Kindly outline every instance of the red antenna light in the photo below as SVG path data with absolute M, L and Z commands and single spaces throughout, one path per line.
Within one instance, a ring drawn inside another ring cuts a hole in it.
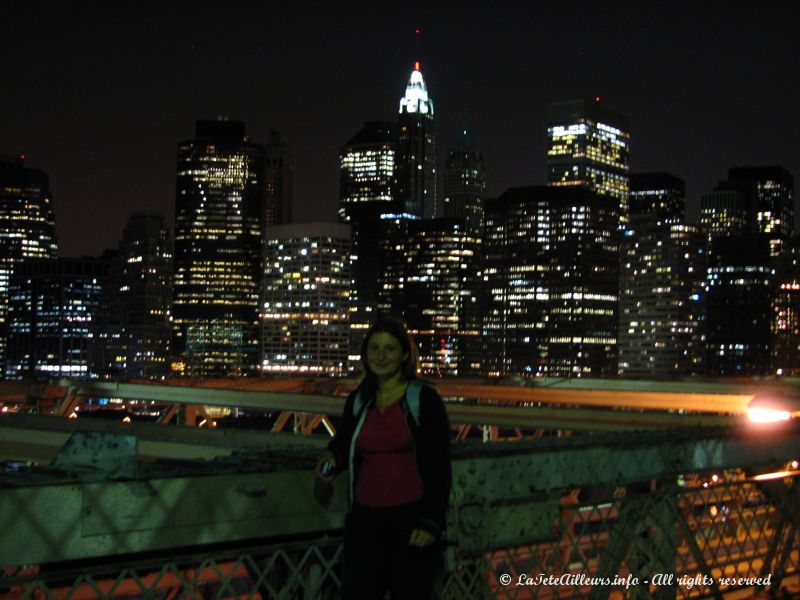
M 420 33 L 421 35 L 421 28 L 418 27 L 415 29 L 415 33 L 419 35 Z
M 596 95 L 595 100 L 596 103 L 600 103 L 601 101 L 601 97 Z
M 20 154 L 19 157 L 19 159 L 24 160 L 26 159 L 26 155 L 24 154 Z
M 420 69 L 420 63 L 421 62 L 417 61 L 414 64 L 414 69 L 417 71 L 421 70 Z

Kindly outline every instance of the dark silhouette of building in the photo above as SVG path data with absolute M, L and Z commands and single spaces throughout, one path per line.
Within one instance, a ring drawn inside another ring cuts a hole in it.
M 779 166 L 763 166 L 759 167 L 736 167 L 729 169 L 727 179 L 718 183 L 713 192 L 701 196 L 701 225 L 710 238 L 746 233 L 765 234 L 770 241 L 770 256 L 780 256 L 794 230 L 793 177 L 787 170 Z
M 39 170 L 24 167 L 25 156 L 10 156 L 0 155 L 0 375 L 5 365 L 5 351 L 8 332 L 7 327 L 8 293 L 10 281 L 16 266 L 28 259 L 55 259 L 58 255 L 53 208 L 47 174 Z
M 263 180 L 264 184 L 264 202 L 265 226 L 292 223 L 293 201 L 293 163 L 289 146 L 282 138 L 281 134 L 275 130 L 270 130 L 269 139 L 264 146 L 265 155 Z
M 489 292 L 484 320 L 487 349 L 485 371 L 492 375 L 546 375 L 576 377 L 603 377 L 615 375 L 617 370 L 618 282 L 618 205 L 606 202 L 587 187 L 534 187 L 512 188 L 485 205 L 484 286 Z
M 255 373 L 258 356 L 258 313 L 262 268 L 262 224 L 264 220 L 264 148 L 248 140 L 242 121 L 197 121 L 195 139 L 178 144 L 175 244 L 175 271 L 173 312 L 175 372 L 197 377 L 230 376 Z
M 398 141 L 396 157 L 396 166 L 398 213 L 406 213 L 424 218 L 430 218 L 441 215 L 441 209 L 437 206 L 436 185 L 436 153 L 433 103 L 428 93 L 420 68 L 420 64 L 416 61 L 404 96 L 400 102 L 400 112 L 398 122 Z
M 785 339 L 792 325 L 777 316 L 791 307 L 792 277 L 784 270 L 790 258 L 787 254 L 794 225 L 793 196 L 793 178 L 784 168 L 776 166 L 738 167 L 729 169 L 728 178 L 717 185 L 714 191 L 701 197 L 701 225 L 708 239 L 709 253 L 709 266 L 707 278 L 707 352 L 709 375 L 766 375 L 775 368 L 778 330 Z
M 793 176 L 781 166 L 763 166 L 761 167 L 736 167 L 729 169 L 728 182 L 747 191 L 750 198 L 750 230 L 756 233 L 765 234 L 770 241 L 770 256 L 778 256 L 782 254 L 789 239 L 794 232 Z
M 784 259 L 778 274 L 778 279 L 773 306 L 772 334 L 773 338 L 773 361 L 772 370 L 774 374 L 786 376 L 800 376 L 800 236 L 795 235 L 790 237 L 784 251 Z
M 443 217 L 462 219 L 468 232 L 475 237 L 482 237 L 483 221 L 483 204 L 486 194 L 486 173 L 483 155 L 476 145 L 473 133 L 465 123 L 452 147 L 449 151 L 444 176 Z
M 7 376 L 11 379 L 43 379 L 57 377 L 86 379 L 97 376 L 90 366 L 93 349 L 92 326 L 98 310 L 103 283 L 109 268 L 108 260 L 85 257 L 81 258 L 35 259 L 18 264 L 11 279 L 9 291 L 9 337 L 7 367 Z
M 340 221 L 351 226 L 350 338 L 349 346 L 350 368 L 355 369 L 359 361 L 361 343 L 364 333 L 377 314 L 378 279 L 381 268 L 379 260 L 379 244 L 384 234 L 383 216 L 394 214 L 397 208 L 395 167 L 396 163 L 397 123 L 380 121 L 369 121 L 345 144 L 340 153 L 340 182 L 338 212 Z
M 173 251 L 164 217 L 157 213 L 137 212 L 130 215 L 119 246 L 112 259 L 101 299 L 100 308 L 94 322 L 95 371 L 104 377 L 125 378 L 164 378 L 170 374 L 170 349 L 172 330 L 170 321 L 173 289 Z
M 628 229 L 622 239 L 619 351 L 619 374 L 626 377 L 665 378 L 703 372 L 705 349 L 702 328 L 704 309 L 703 303 L 707 261 L 705 239 L 696 226 L 685 224 L 685 186 L 683 180 L 665 173 L 632 174 L 630 181 L 630 216 Z
M 774 264 L 770 257 L 770 237 L 766 234 L 747 233 L 717 238 L 712 242 L 707 279 L 707 352 L 708 374 L 726 376 L 732 375 L 751 376 L 767 375 L 771 372 L 773 307 L 776 282 Z

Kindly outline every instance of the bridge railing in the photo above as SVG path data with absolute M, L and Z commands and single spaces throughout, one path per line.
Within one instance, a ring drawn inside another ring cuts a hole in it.
M 448 524 L 448 566 L 440 587 L 442 598 L 553 598 L 717 597 L 736 590 L 778 589 L 798 576 L 800 502 L 796 462 L 800 454 L 800 432 L 795 421 L 756 430 L 729 418 L 724 427 L 654 428 L 644 431 L 551 437 L 513 443 L 462 442 L 454 445 L 454 485 Z M 105 598 L 129 596 L 160 598 L 335 598 L 340 586 L 341 529 L 347 504 L 340 484 L 329 508 L 320 507 L 313 498 L 311 469 L 320 444 L 311 437 L 250 435 L 244 432 L 206 431 L 144 423 L 109 423 L 105 429 L 91 431 L 93 419 L 48 419 L 48 423 L 70 428 L 68 441 L 46 468 L 10 464 L 0 479 L 0 564 L 3 568 L 0 593 L 10 598 Z M 159 437 L 164 445 L 228 447 L 228 452 L 194 457 L 184 450 L 168 460 L 169 450 L 150 447 L 152 461 L 142 461 L 143 439 L 154 445 Z M 449 405 L 486 410 L 477 421 L 495 417 L 500 424 L 518 423 L 517 410 L 537 407 Z M 6 415 L 0 422 L 26 417 L 28 437 L 54 435 L 36 415 Z M 322 399 L 315 409 L 340 410 L 341 399 Z M 183 404 L 208 402 L 194 390 Z

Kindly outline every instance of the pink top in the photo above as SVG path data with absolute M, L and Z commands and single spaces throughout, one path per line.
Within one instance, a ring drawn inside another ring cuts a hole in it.
M 375 406 L 369 410 L 356 442 L 356 449 L 361 458 L 355 492 L 357 503 L 371 507 L 383 507 L 396 506 L 420 500 L 423 494 L 423 487 L 417 471 L 414 445 L 400 401 L 396 401 L 387 407 L 382 415 Z

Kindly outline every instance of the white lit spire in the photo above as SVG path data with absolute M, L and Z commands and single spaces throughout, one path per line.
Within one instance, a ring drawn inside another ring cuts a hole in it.
M 400 112 L 428 114 L 433 115 L 433 103 L 429 96 L 420 68 L 420 62 L 416 61 L 404 96 L 400 102 Z

